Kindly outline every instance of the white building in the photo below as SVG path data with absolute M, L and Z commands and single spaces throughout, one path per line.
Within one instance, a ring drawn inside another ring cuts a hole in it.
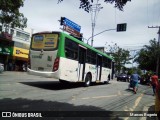
M 32 29 L 26 28 L 22 29 L 18 28 L 14 28 L 14 29 L 7 26 L 4 26 L 0 25 L 0 62 L 4 64 L 5 66 L 5 70 L 12 70 L 8 67 L 9 65 L 9 63 L 15 64 L 16 66 L 14 70 L 18 70 L 16 71 L 22 70 L 22 68 L 21 66 L 28 61 L 29 48 L 30 44 L 31 38 L 33 31 Z
M 16 28 L 12 29 L 14 28 L 7 27 L 0 25 L 0 31 L 2 32 L 6 32 L 12 35 L 12 41 L 15 41 L 23 43 L 30 44 L 31 38 L 33 31 L 33 29 L 25 28 L 24 29 Z

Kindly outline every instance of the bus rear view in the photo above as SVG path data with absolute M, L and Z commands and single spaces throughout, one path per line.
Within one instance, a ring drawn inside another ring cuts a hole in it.
M 29 59 L 29 64 L 28 73 L 34 75 L 42 76 L 47 77 L 53 77 L 58 78 L 59 73 L 58 70 L 59 62 L 59 58 L 57 56 L 59 37 L 59 33 L 45 32 L 41 33 L 37 33 L 32 35 L 30 50 Z

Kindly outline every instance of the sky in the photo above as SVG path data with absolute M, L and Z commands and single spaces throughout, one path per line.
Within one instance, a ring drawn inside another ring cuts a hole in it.
M 117 32 L 114 30 L 108 31 L 94 37 L 93 46 L 100 47 L 104 47 L 109 48 L 108 45 L 112 46 L 116 43 L 120 47 L 129 50 L 136 50 L 141 49 L 144 45 L 148 45 L 150 40 L 155 38 L 158 42 L 158 28 L 148 28 L 148 26 L 160 26 L 160 0 L 132 0 L 125 5 L 122 12 L 113 6 L 114 4 L 105 3 L 104 0 L 99 0 L 99 2 L 103 8 L 100 10 L 96 20 L 95 34 L 108 29 L 115 29 L 117 24 L 122 23 L 127 23 L 127 32 Z M 81 26 L 81 33 L 83 33 L 83 37 L 86 39 L 90 38 L 92 34 L 91 19 L 91 13 L 88 13 L 82 9 L 79 10 L 80 0 L 65 0 L 57 5 L 58 0 L 25 0 L 24 5 L 20 10 L 28 20 L 27 27 L 32 29 L 36 32 L 47 31 L 62 31 L 59 21 L 61 17 L 65 17 L 76 23 Z M 95 3 L 98 0 L 94 0 Z M 89 40 L 89 45 L 91 42 Z

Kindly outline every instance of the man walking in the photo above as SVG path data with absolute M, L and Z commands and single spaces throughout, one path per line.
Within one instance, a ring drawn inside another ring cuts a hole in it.
M 158 77 L 155 72 L 151 77 L 151 83 L 153 91 L 153 96 L 154 96 L 156 92 L 156 88 L 158 85 Z
M 131 83 L 133 86 L 133 90 L 136 95 L 138 85 L 138 81 L 140 77 L 139 76 L 136 71 L 135 73 L 131 75 Z

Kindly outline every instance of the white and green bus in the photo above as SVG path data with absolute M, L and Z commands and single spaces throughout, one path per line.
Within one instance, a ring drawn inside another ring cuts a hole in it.
M 32 35 L 31 44 L 30 46 L 29 61 L 28 73 L 34 75 L 42 76 L 47 77 L 52 77 L 57 79 L 61 82 L 65 81 L 72 82 L 84 82 L 84 86 L 88 86 L 92 83 L 90 82 L 99 82 L 108 83 L 113 73 L 112 67 L 113 61 L 113 59 L 109 56 L 107 54 L 103 53 L 87 44 L 73 37 L 62 32 L 40 32 L 42 33 L 37 33 Z

